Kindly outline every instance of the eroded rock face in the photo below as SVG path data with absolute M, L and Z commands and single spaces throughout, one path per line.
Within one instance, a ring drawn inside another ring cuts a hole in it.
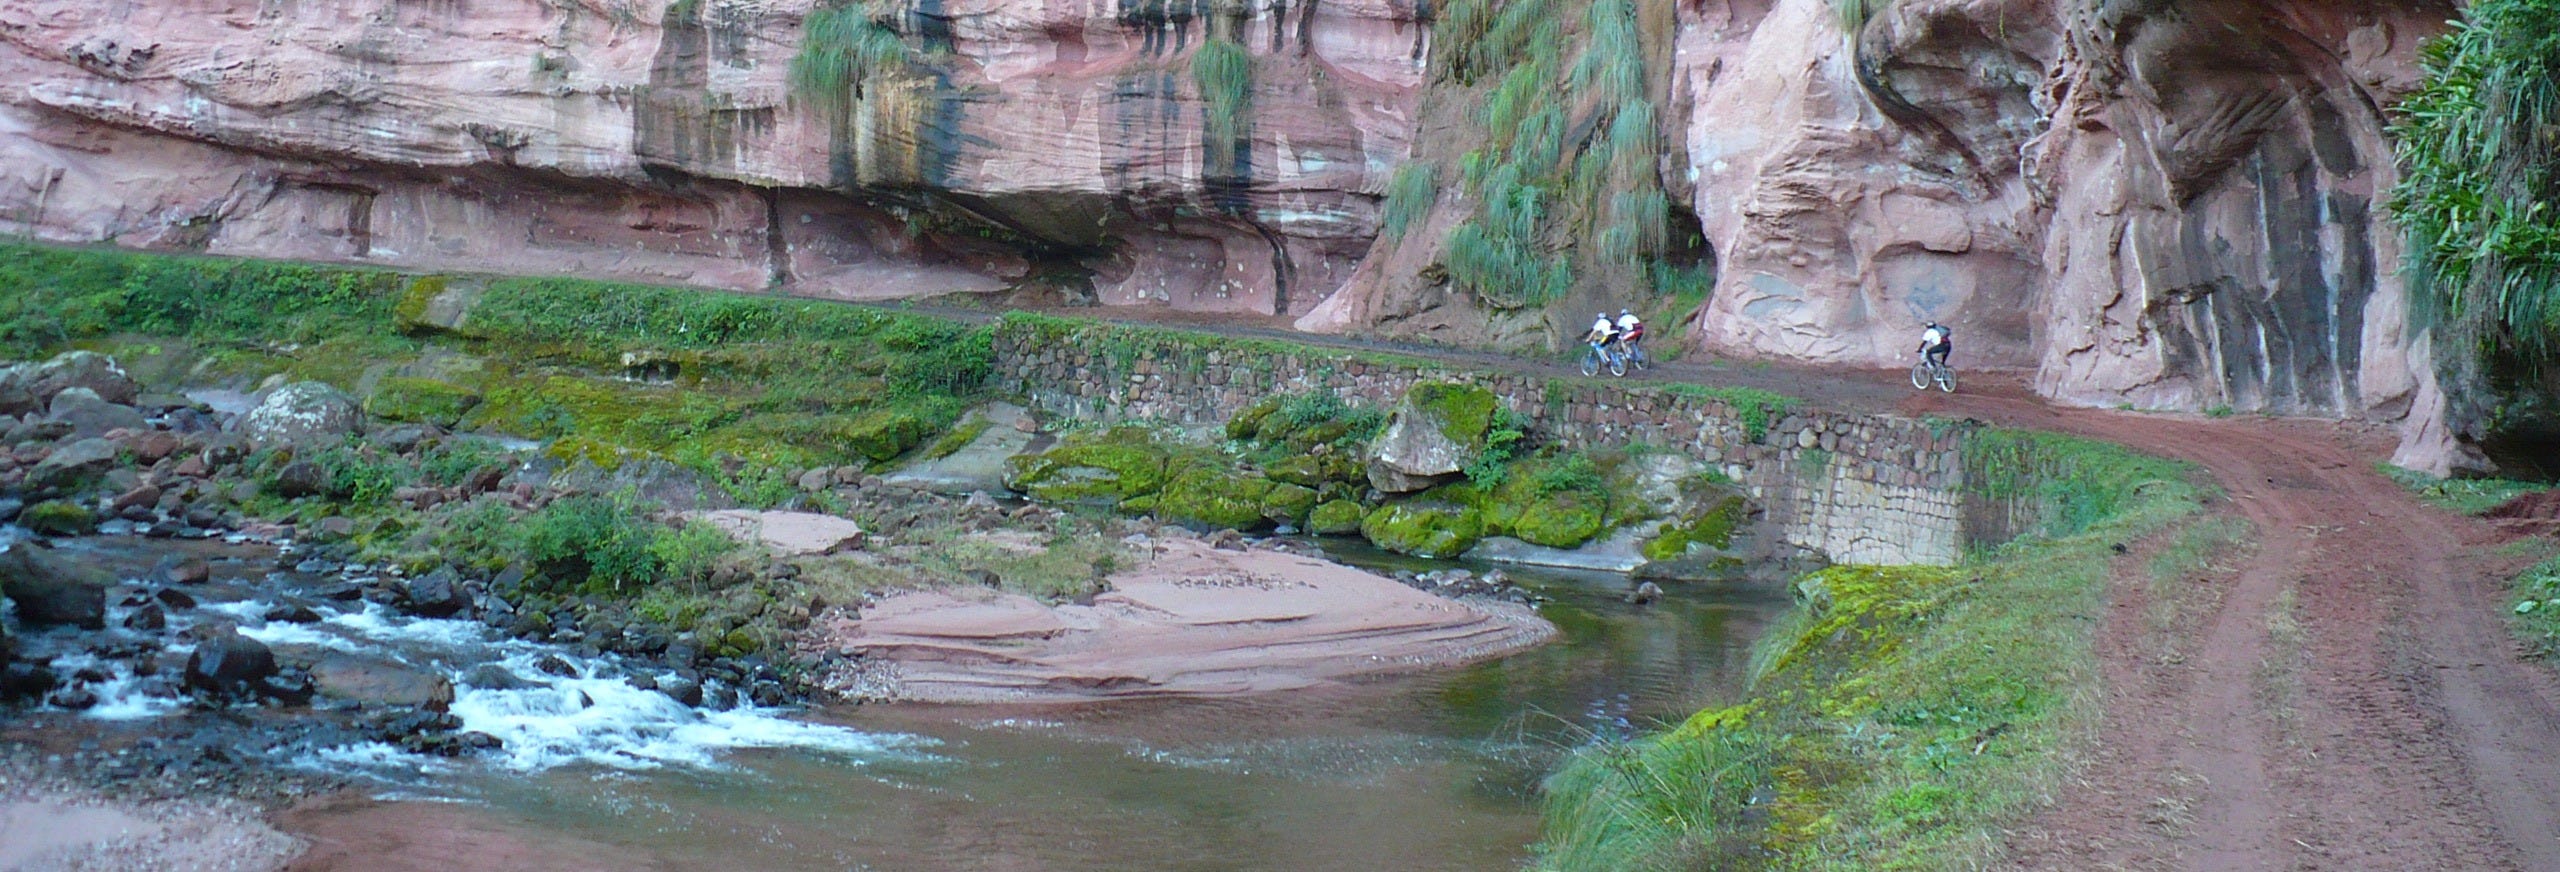
M 1920 325 L 1934 319 L 1955 327 L 1960 365 L 2030 368 L 2039 393 L 2076 404 L 2406 418 L 2414 442 L 2429 431 L 2408 410 L 2433 388 L 2427 356 L 2410 352 L 2396 233 L 2384 220 L 2382 200 L 2395 177 L 2381 109 L 2416 83 L 2415 51 L 2454 12 L 2443 3 L 2288 0 L 2056 3 L 2039 0 L 1911 0 L 1890 5 L 1850 43 L 1824 0 L 1703 3 L 1683 31 L 1681 85 L 1695 105 L 1687 137 L 1699 211 L 1721 258 L 1720 288 L 1697 336 L 1707 351 L 1757 357 L 1883 364 L 1909 357 Z M 2403 450 L 2404 461 L 2442 471 L 2450 444 Z
M 1372 233 L 1383 176 L 1402 155 L 1424 40 L 1412 0 L 1205 4 L 1044 4 L 1005 0 L 890 3 L 884 16 L 928 62 L 867 77 L 842 112 L 791 94 L 786 80 L 812 0 L 484 0 L 459 10 L 390 0 L 281 6 L 233 0 L 190 0 L 139 6 L 48 0 L 0 0 L 0 229 L 50 238 L 251 255 L 677 282 L 860 299 L 1001 290 L 1067 269 L 1070 296 L 1218 311 L 1300 312 L 1333 291 Z M 1204 106 L 1190 58 L 1207 39 L 1237 43 L 1256 57 L 1233 145 L 1203 142 Z

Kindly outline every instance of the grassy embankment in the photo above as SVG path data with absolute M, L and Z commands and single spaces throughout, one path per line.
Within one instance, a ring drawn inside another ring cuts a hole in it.
M 1750 697 L 1644 739 L 1585 748 L 1551 779 L 1541 868 L 1607 870 L 1718 868 L 1858 869 L 1976 867 L 1994 861 L 2000 849 L 2000 827 L 2049 797 L 2097 714 L 2094 638 L 2113 551 L 2109 546 L 2157 533 L 2195 514 L 2203 495 L 2189 468 L 2102 443 L 2046 434 L 1984 429 L 1973 434 L 1965 453 L 1972 496 L 2008 506 L 2025 535 L 2007 545 L 1972 554 L 1957 568 L 1835 567 L 1799 580 L 1807 603 L 1762 640 Z M 2184 535 L 2154 570 L 2173 575 L 2204 561 L 2215 543 Z
M 989 330 L 934 318 L 819 302 L 577 280 L 419 276 L 377 269 L 0 244 L 0 358 L 36 358 L 75 346 L 114 354 L 152 389 L 251 383 L 274 377 L 325 381 L 351 393 L 378 417 L 526 437 L 563 468 L 586 462 L 608 470 L 638 459 L 664 460 L 750 506 L 824 501 L 791 485 L 799 468 L 885 462 L 942 433 L 978 397 L 991 356 Z M 493 570 L 506 564 L 529 565 L 537 592 L 627 597 L 679 582 L 691 592 L 750 573 L 718 564 L 741 556 L 721 536 L 652 519 L 656 506 L 629 493 L 576 494 L 524 515 L 490 499 L 415 509 L 393 497 L 405 485 L 449 486 L 517 459 L 480 441 L 440 440 L 406 451 L 361 439 L 317 449 L 260 451 L 243 466 L 260 488 L 238 506 L 254 516 L 291 521 L 343 516 L 358 521 L 346 547 L 366 560 Z M 275 484 L 284 467 L 300 459 L 318 463 L 327 481 L 319 495 L 284 499 Z M 478 294 L 458 328 L 428 324 L 430 305 L 460 287 Z
M 2523 539 L 2510 546 L 2525 554 L 2546 557 L 2512 582 L 2509 603 L 2512 630 L 2537 656 L 2560 663 L 2560 548 L 2545 540 Z M 2553 489 L 2553 484 L 2499 479 L 2439 479 L 2382 464 L 2376 468 L 2435 506 L 2460 513 L 2477 515 L 2524 494 Z

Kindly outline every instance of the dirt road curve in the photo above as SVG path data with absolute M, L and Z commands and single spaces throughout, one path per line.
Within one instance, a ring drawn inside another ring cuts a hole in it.
M 2162 542 L 2120 559 L 2101 645 L 2107 683 L 2101 750 L 2054 809 L 2013 838 L 2023 866 L 2058 869 L 2560 869 L 2560 686 L 2546 667 L 2522 660 L 2500 618 L 2501 590 L 2522 561 L 2497 555 L 2498 527 L 2425 505 L 2371 468 L 2389 444 L 2346 425 L 2313 421 L 2197 418 L 2048 408 L 2012 384 L 1950 397 L 1909 395 L 1896 408 L 1903 413 L 1967 417 L 2096 437 L 2200 464 L 2229 494 L 2214 511 L 2255 530 L 2256 547 L 2231 557 L 2228 569 L 2154 586 L 2144 558 Z
M 2213 508 L 2216 523 L 2247 524 L 2256 543 L 2199 576 L 2154 583 L 2146 559 L 2168 543 L 2138 543 L 2117 565 L 2101 641 L 2106 712 L 2097 751 L 2050 811 L 2012 835 L 2017 866 L 2048 869 L 2345 870 L 2560 870 L 2560 684 L 2546 665 L 2525 661 L 2502 622 L 2503 587 L 2526 563 L 2498 551 L 2514 533 L 2424 504 L 2371 466 L 2390 452 L 2387 435 L 2336 422 L 2140 414 L 2049 407 L 2012 379 L 1971 375 L 1957 395 L 1912 392 L 1897 371 L 1806 369 L 1708 361 L 1664 366 L 1635 378 L 1760 387 L 1840 408 L 1950 417 L 2079 434 L 2198 463 L 2228 492 Z M 1199 324 L 1218 332 L 1437 357 L 1468 365 L 1564 375 L 1564 366 L 1481 352 L 1290 333 L 1274 325 Z

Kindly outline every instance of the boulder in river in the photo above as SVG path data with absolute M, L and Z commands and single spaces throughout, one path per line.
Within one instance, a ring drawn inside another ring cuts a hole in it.
M 106 592 L 112 580 L 105 572 L 83 565 L 41 544 L 21 541 L 0 552 L 0 591 L 15 603 L 20 622 L 31 625 L 69 624 L 86 629 L 103 629 Z
M 1454 479 L 1483 449 L 1500 403 L 1491 391 L 1478 386 L 1426 381 L 1409 389 L 1392 412 L 1383 432 L 1372 443 L 1365 457 L 1369 482 L 1380 491 L 1410 494 Z
M 38 402 L 48 402 L 64 391 L 74 389 L 86 390 L 109 403 L 131 405 L 140 395 L 139 385 L 112 358 L 90 351 L 71 351 L 63 354 L 33 368 L 28 388 Z
M 29 470 L 25 483 L 29 488 L 40 492 L 75 489 L 91 482 L 116 466 L 120 458 L 117 446 L 101 438 L 86 438 L 58 447 Z
M 360 429 L 363 417 L 355 401 L 335 388 L 321 382 L 298 382 L 281 387 L 235 423 L 236 432 L 259 446 L 296 445 L 333 440 L 355 433 Z
M 332 653 L 310 668 L 310 676 L 321 694 L 373 706 L 413 707 L 436 712 L 446 711 L 455 698 L 455 689 L 451 681 L 440 674 L 391 661 Z
M 57 676 L 46 664 L 22 661 L 0 662 L 0 702 L 7 702 L 40 698 L 57 686 Z
M 472 598 L 459 576 L 448 566 L 409 580 L 406 585 L 404 600 L 409 610 L 422 617 L 437 618 L 452 617 L 472 605 Z
M 144 416 L 132 407 L 107 401 L 94 392 L 85 388 L 69 388 L 54 396 L 48 407 L 47 419 L 69 425 L 75 435 L 86 437 L 102 436 L 114 430 L 140 430 L 148 426 Z
M 277 673 L 277 664 L 271 651 L 265 644 L 241 635 L 234 630 L 227 630 L 202 641 L 188 658 L 185 674 L 187 688 L 223 695 L 237 695 L 255 690 L 264 679 Z
M 210 577 L 210 564 L 202 557 L 173 555 L 162 560 L 154 569 L 154 575 L 164 582 L 175 584 L 197 584 L 206 582 Z

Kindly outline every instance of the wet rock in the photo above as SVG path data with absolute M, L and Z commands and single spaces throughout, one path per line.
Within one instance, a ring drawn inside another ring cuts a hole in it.
M 555 654 L 544 656 L 535 662 L 535 669 L 546 674 L 561 677 L 576 677 L 579 673 L 574 664 Z
M 366 705 L 412 707 L 434 712 L 446 711 L 456 696 L 452 682 L 440 674 L 390 661 L 333 653 L 312 666 L 310 674 L 320 693 Z
M 448 618 L 460 613 L 471 605 L 471 596 L 459 576 L 448 566 L 410 580 L 406 583 L 404 601 L 407 608 L 416 615 L 432 618 Z
M 504 742 L 499 737 L 485 732 L 477 731 L 469 731 L 456 734 L 453 738 L 455 745 L 464 750 L 473 751 L 489 751 L 503 748 Z
M 703 705 L 705 698 L 704 690 L 698 682 L 682 677 L 674 677 L 661 680 L 656 689 L 678 703 L 691 707 L 699 707 Z
M 67 710 L 80 711 L 94 707 L 99 701 L 95 693 L 87 688 L 75 686 L 57 689 L 44 697 L 46 704 Z
M 192 609 L 198 604 L 196 598 L 181 590 L 163 587 L 153 591 L 150 598 L 171 609 Z
M 103 399 L 99 394 L 84 388 L 70 388 L 52 398 L 48 408 L 47 419 L 67 425 L 75 436 L 98 437 L 116 430 L 139 430 L 147 427 L 147 422 L 138 410 Z
M 239 634 L 225 627 L 220 633 L 199 643 L 188 659 L 183 679 L 187 688 L 222 696 L 242 695 L 256 689 L 264 680 L 277 673 L 277 664 L 270 649 L 262 643 Z
M 320 382 L 299 382 L 279 388 L 258 406 L 234 422 L 234 431 L 254 445 L 262 447 L 319 444 L 337 440 L 360 431 L 363 417 L 356 402 L 335 388 Z
M 112 358 L 90 351 L 71 351 L 58 356 L 34 368 L 27 386 L 37 401 L 50 401 L 66 390 L 84 390 L 110 403 L 130 405 L 139 398 L 139 385 Z
M 157 632 L 167 627 L 167 615 L 165 609 L 155 601 L 143 605 L 128 613 L 123 623 L 129 629 L 146 632 Z
M 16 521 L 26 504 L 21 500 L 14 498 L 0 497 L 0 523 L 8 523 Z
M 31 531 L 44 536 L 79 536 L 99 532 L 100 525 L 94 512 L 84 505 L 62 500 L 51 500 L 31 506 L 20 512 L 17 522 Z
M 15 603 L 19 622 L 30 625 L 69 625 L 87 629 L 103 629 L 107 590 L 113 579 L 102 571 L 84 565 L 36 542 L 21 542 L 0 553 L 0 592 Z
M 0 702 L 10 702 L 41 698 L 56 687 L 57 675 L 43 663 L 19 661 L 0 664 Z
M 206 582 L 210 577 L 210 565 L 203 557 L 172 555 L 161 560 L 153 574 L 163 581 L 172 584 L 197 584 Z
M 1623 597 L 1624 602 L 1639 605 L 1647 605 L 1659 601 L 1663 595 L 1662 589 L 1654 582 L 1641 582 Z
M 274 623 L 310 624 L 321 622 L 322 616 L 307 606 L 296 604 L 280 604 L 268 608 L 262 615 L 263 620 Z
M 317 688 L 313 677 L 304 672 L 292 671 L 268 676 L 256 682 L 256 696 L 286 706 L 308 706 L 316 696 Z
M 652 675 L 644 673 L 628 677 L 625 683 L 635 689 L 645 691 L 654 691 L 659 689 L 658 679 Z
M 465 673 L 461 683 L 472 687 L 487 690 L 517 690 L 537 686 L 532 683 L 524 680 L 502 666 L 495 664 L 483 664 Z
M 27 472 L 25 484 L 31 491 L 46 492 L 74 490 L 95 481 L 119 462 L 119 451 L 113 443 L 99 438 L 85 438 L 56 448 Z
M 782 705 L 789 700 L 781 685 L 769 682 L 759 682 L 750 695 L 755 705 L 768 708 Z

